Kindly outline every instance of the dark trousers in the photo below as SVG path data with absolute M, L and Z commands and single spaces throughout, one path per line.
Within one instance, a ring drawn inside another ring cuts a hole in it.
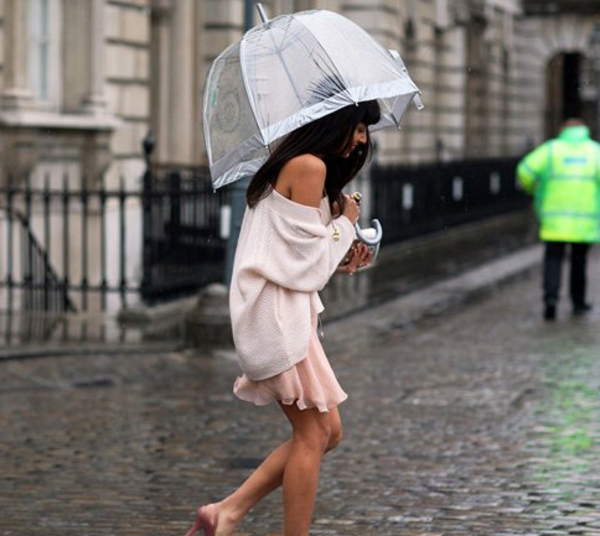
M 591 244 L 583 243 L 545 242 L 545 248 L 543 281 L 544 301 L 547 304 L 556 304 L 559 299 L 559 294 L 561 281 L 563 260 L 566 247 L 570 246 L 570 297 L 574 308 L 585 305 L 586 289 L 586 275 L 587 255 Z

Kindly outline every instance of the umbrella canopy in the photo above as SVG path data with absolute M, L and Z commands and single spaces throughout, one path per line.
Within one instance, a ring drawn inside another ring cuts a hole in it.
M 247 32 L 240 41 L 233 44 L 217 57 L 209 71 L 204 94 L 204 132 L 214 189 L 255 173 L 268 157 L 271 144 L 299 127 L 351 104 L 378 99 L 382 113 L 381 121 L 372 129 L 398 125 L 408 105 L 414 98 L 419 108 L 418 89 L 409 76 L 399 55 L 382 47 L 362 28 L 345 17 L 326 10 L 313 10 L 279 16 Z

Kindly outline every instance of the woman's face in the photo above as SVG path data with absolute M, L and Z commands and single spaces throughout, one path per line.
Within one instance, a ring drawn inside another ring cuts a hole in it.
M 367 127 L 364 123 L 359 123 L 354 132 L 352 136 L 350 144 L 347 149 L 342 155 L 343 158 L 348 158 L 358 145 L 365 145 L 368 140 L 368 132 Z

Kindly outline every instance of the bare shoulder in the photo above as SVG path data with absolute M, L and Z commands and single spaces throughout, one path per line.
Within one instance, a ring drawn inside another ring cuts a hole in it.
M 294 169 L 298 169 L 306 171 L 325 171 L 325 165 L 324 161 L 320 158 L 312 154 L 305 154 L 299 155 L 289 160 L 284 167 L 288 167 Z
M 305 154 L 293 158 L 285 164 L 280 173 L 277 183 L 277 189 L 281 194 L 280 188 L 287 193 L 289 198 L 298 203 L 316 207 L 320 206 L 326 175 L 326 164 L 319 158 L 310 154 Z

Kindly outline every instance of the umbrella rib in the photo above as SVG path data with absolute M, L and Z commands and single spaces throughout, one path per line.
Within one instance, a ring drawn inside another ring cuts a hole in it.
M 292 78 L 287 63 L 283 59 L 281 52 L 283 47 L 278 47 L 272 34 L 270 34 L 271 39 L 275 47 L 276 52 L 280 59 L 285 71 L 288 76 L 288 78 L 291 82 Z M 300 106 L 304 104 L 303 103 L 294 84 L 292 84 L 293 89 L 296 97 Z M 285 30 L 284 37 L 287 37 L 289 30 L 290 25 L 288 25 Z
M 321 49 L 326 57 L 328 58 L 330 63 L 335 71 L 338 78 L 342 81 L 344 85 L 344 89 L 348 89 L 347 85 L 348 85 L 341 72 L 331 57 L 327 52 L 325 48 L 321 46 Z M 321 43 L 320 42 L 316 35 L 312 31 L 308 25 L 298 18 L 298 22 L 302 24 L 307 31 L 311 34 L 317 43 Z
M 280 46 L 278 46 L 272 34 L 269 31 L 269 35 L 273 44 L 275 53 L 277 54 L 290 82 L 292 80 L 291 73 L 286 62 L 283 59 Z M 264 136 L 255 111 L 258 107 L 255 102 L 252 102 L 251 110 L 259 132 L 260 132 L 264 146 L 267 147 L 268 143 Z M 242 78 L 246 92 L 249 97 L 254 95 L 249 89 L 248 79 L 244 62 L 240 61 L 240 63 L 242 74 Z M 298 102 L 302 106 L 302 101 L 294 84 L 291 84 Z M 240 52 L 240 59 L 242 56 L 242 51 L 245 51 L 245 39 L 242 39 L 242 42 Z M 259 43 L 259 45 L 268 50 L 269 50 L 266 46 Z M 284 34 L 287 35 L 287 27 Z
M 243 84 L 250 103 L 250 109 L 258 131 L 261 135 L 263 146 L 267 147 L 268 145 L 262 134 L 262 130 L 258 120 L 256 111 L 257 107 L 255 102 L 253 102 L 253 94 L 250 90 L 248 79 L 244 62 L 242 60 L 243 54 L 245 50 L 245 40 L 243 37 L 240 44 L 240 69 L 241 71 Z

